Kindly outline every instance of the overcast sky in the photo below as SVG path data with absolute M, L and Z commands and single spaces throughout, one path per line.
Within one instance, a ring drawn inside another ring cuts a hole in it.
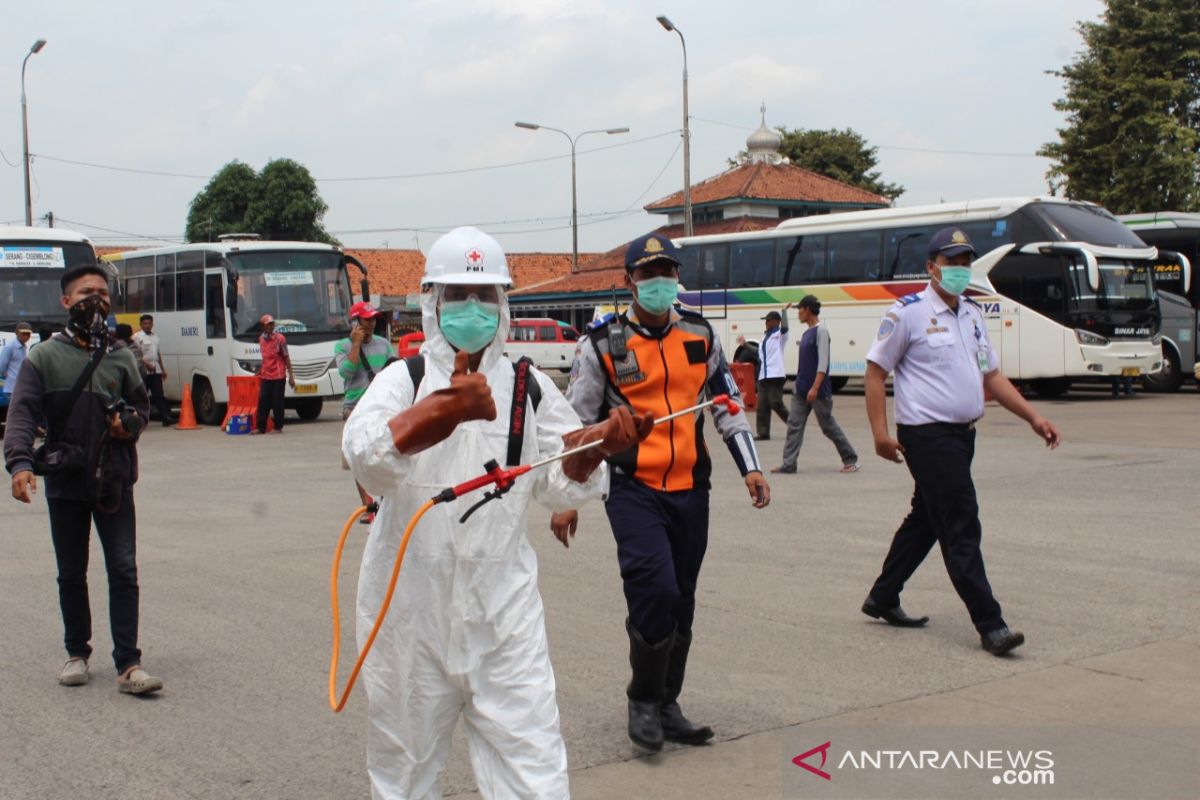
M 414 2 L 241 0 L 194 3 L 61 1 L 7 5 L 0 41 L 0 224 L 22 221 L 20 62 L 36 38 L 49 43 L 29 61 L 27 76 L 35 219 L 49 211 L 99 244 L 138 241 L 130 236 L 181 238 L 189 202 L 219 167 L 237 158 L 259 169 L 271 158 L 290 157 L 309 167 L 329 208 L 324 225 L 348 246 L 428 247 L 441 229 L 474 223 L 494 233 L 510 251 L 571 251 L 569 143 L 561 134 L 515 128 L 520 119 L 570 131 L 626 126 L 629 134 L 584 136 L 577 147 L 580 250 L 605 251 L 664 222 L 640 208 L 682 187 L 682 54 L 679 38 L 656 24 L 655 15 L 668 15 L 688 40 L 693 183 L 722 171 L 759 122 L 759 105 L 765 101 L 769 126 L 853 128 L 878 148 L 881 176 L 908 188 L 898 205 L 1045 193 L 1046 160 L 1031 156 L 1063 122 L 1050 104 L 1062 94 L 1061 80 L 1044 73 L 1070 62 L 1081 46 L 1076 23 L 1102 14 L 1100 0 L 874 0 L 657 1 L 421 0 Z M 176 177 L 94 168 L 61 160 L 188 176 Z

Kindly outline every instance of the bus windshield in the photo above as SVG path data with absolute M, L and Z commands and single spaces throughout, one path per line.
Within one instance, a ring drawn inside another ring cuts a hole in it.
M 237 309 L 232 311 L 235 338 L 252 342 L 261 332 L 260 317 L 269 313 L 276 321 L 276 330 L 289 336 L 298 334 L 301 339 L 321 340 L 342 337 L 350 332 L 347 316 L 349 293 L 342 269 L 340 253 L 330 251 L 250 251 L 228 254 L 230 264 L 237 274 Z
M 1069 268 L 1077 298 L 1082 308 L 1089 306 L 1098 309 L 1121 310 L 1143 310 L 1153 308 L 1156 300 L 1153 278 L 1153 267 L 1147 263 L 1100 260 L 1100 290 L 1094 293 L 1088 284 L 1085 265 L 1079 261 L 1074 261 Z
M 29 241 L 4 241 L 0 246 L 0 327 L 9 328 L 17 322 L 23 321 L 31 323 L 64 322 L 67 315 L 60 302 L 61 295 L 60 280 L 64 269 L 97 262 L 91 245 L 75 242 Z
M 1147 245 L 1124 224 L 1103 208 L 1080 204 L 1043 203 L 1029 205 L 1062 241 L 1077 241 L 1105 247 L 1122 247 L 1144 249 Z

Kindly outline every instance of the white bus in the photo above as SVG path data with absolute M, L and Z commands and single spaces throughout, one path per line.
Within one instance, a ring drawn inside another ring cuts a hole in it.
M 83 264 L 96 263 L 96 254 L 89 240 L 80 234 L 62 229 L 0 226 L 0 349 L 15 337 L 15 326 L 24 321 L 36 332 L 61 330 L 65 325 L 67 315 L 60 302 L 61 294 L 60 279 L 65 269 Z M 0 392 L 0 407 L 7 400 Z M 40 340 L 35 334 L 31 346 Z M 0 386 L 6 377 L 0 373 Z M 0 419 L 7 410 L 0 408 Z
M 66 312 L 61 305 L 60 279 L 65 269 L 83 264 L 97 264 L 96 254 L 89 240 L 81 234 L 57 228 L 11 227 L 0 225 L 0 344 L 12 337 L 16 323 L 28 322 L 35 332 L 47 327 L 56 331 L 65 327 Z
M 118 286 L 112 307 L 118 321 L 130 324 L 137 331 L 142 314 L 153 314 L 167 376 L 163 390 L 169 400 L 180 402 L 185 384 L 190 385 L 197 419 L 204 424 L 220 424 L 228 399 L 227 376 L 254 376 L 262 365 L 258 342 L 261 333 L 260 316 L 268 313 L 276 319 L 276 330 L 287 337 L 296 381 L 296 389 L 286 388 L 285 404 L 305 420 L 319 417 L 325 399 L 341 395 L 345 389 L 334 365 L 333 345 L 349 333 L 347 314 L 353 293 L 348 264 L 353 264 L 362 275 L 361 296 L 369 297 L 364 265 L 335 246 L 300 242 L 229 240 L 216 243 L 194 244 L 130 251 L 104 257 L 115 266 Z
M 1153 280 L 1157 250 L 1144 244 L 1108 212 L 1096 205 L 1051 198 L 1013 198 L 821 215 L 787 220 L 767 231 L 682 238 L 681 303 L 709 319 L 730 354 L 738 336 L 761 337 L 763 314 L 811 293 L 823 301 L 822 319 L 831 323 L 831 378 L 836 388 L 865 373 L 865 356 L 884 312 L 899 298 L 925 288 L 927 244 L 932 233 L 948 225 L 959 227 L 971 237 L 978 251 L 968 294 L 984 307 L 990 338 L 999 351 L 1005 373 L 1014 380 L 1026 381 L 1043 397 L 1064 393 L 1074 378 L 1150 374 L 1162 369 L 1160 322 Z

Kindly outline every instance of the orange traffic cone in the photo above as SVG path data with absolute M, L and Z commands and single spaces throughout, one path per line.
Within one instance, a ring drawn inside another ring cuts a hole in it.
M 179 419 L 178 423 L 174 427 L 179 430 L 197 430 L 201 427 L 197 423 L 195 416 L 190 385 L 185 383 L 183 389 Z

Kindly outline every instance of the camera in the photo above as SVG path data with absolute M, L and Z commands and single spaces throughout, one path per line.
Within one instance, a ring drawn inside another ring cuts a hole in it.
M 143 421 L 134 407 L 130 405 L 123 399 L 117 399 L 105 407 L 106 416 L 117 415 L 120 422 L 126 433 L 132 436 L 140 433 L 143 427 Z

